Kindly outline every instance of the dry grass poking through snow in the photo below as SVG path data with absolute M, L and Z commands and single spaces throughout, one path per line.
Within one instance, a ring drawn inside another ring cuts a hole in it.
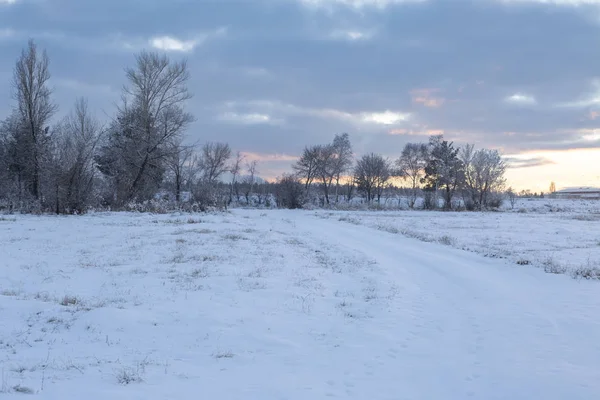
M 522 201 L 515 212 L 466 213 L 456 213 L 413 211 L 365 212 L 331 212 L 319 211 L 314 214 L 321 218 L 332 219 L 355 225 L 361 225 L 394 234 L 398 234 L 425 242 L 438 243 L 459 249 L 478 253 L 487 257 L 505 259 L 522 266 L 529 265 L 537 267 L 551 274 L 565 274 L 577 279 L 600 279 L 600 226 L 597 222 L 600 215 L 600 202 L 578 201 L 564 201 L 549 199 L 531 202 Z
M 390 302 L 395 292 L 386 284 L 375 285 L 370 277 L 376 266 L 369 260 L 357 255 L 342 253 L 334 246 L 296 235 L 292 220 L 277 220 L 278 228 L 273 230 L 273 221 L 258 213 L 242 218 L 232 214 L 191 216 L 177 214 L 161 216 L 122 214 L 94 214 L 70 218 L 21 216 L 4 218 L 0 238 L 4 264 L 0 272 L 0 359 L 4 368 L 3 389 L 6 393 L 37 393 L 49 398 L 66 392 L 78 399 L 92 387 L 102 399 L 111 397 L 116 385 L 134 387 L 150 396 L 157 387 L 180 387 L 197 376 L 212 376 L 234 361 L 244 364 L 277 350 L 277 344 L 264 342 L 276 329 L 281 337 L 311 342 L 317 337 L 334 345 L 349 322 L 371 319 L 376 309 Z M 223 376 L 222 388 L 230 387 L 233 378 Z M 299 331 L 295 326 L 300 321 L 307 326 Z M 317 316 L 329 316 L 325 325 Z M 281 320 L 275 326 L 269 320 Z

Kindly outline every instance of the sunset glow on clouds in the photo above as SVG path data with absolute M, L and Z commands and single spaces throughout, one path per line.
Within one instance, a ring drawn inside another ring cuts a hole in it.
M 425 142 L 438 133 L 462 146 L 466 142 L 501 150 L 512 164 L 507 177 L 513 187 L 546 190 L 552 180 L 560 187 L 582 185 L 599 186 L 600 144 L 600 57 L 590 50 L 600 47 L 600 0 L 264 0 L 237 2 L 179 2 L 176 8 L 169 2 L 153 0 L 138 2 L 109 0 L 102 2 L 66 0 L 48 1 L 0 0 L 0 92 L 6 95 L 0 106 L 0 118 L 10 111 L 10 81 L 15 60 L 30 36 L 46 49 L 51 59 L 52 85 L 60 110 L 56 120 L 67 114 L 77 96 L 85 96 L 100 119 L 108 120 L 114 112 L 124 78 L 124 67 L 133 64 L 133 53 L 144 49 L 166 53 L 174 59 L 187 58 L 191 73 L 190 90 L 195 96 L 187 106 L 197 119 L 188 132 L 191 142 L 224 141 L 258 162 L 260 174 L 271 178 L 287 171 L 306 145 L 330 142 L 336 133 L 348 132 L 357 155 L 375 151 L 395 160 L 407 142 Z

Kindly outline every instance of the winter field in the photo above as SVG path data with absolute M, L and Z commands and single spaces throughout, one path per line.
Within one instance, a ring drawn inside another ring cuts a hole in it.
M 573 271 L 600 264 L 600 202 L 540 200 L 519 203 L 513 211 L 490 213 L 452 213 L 409 211 L 334 211 L 242 210 L 211 214 L 173 214 L 99 213 L 76 217 L 0 215 L 0 394 L 1 398 L 85 399 L 329 399 L 594 399 L 600 397 L 600 281 L 572 278 Z

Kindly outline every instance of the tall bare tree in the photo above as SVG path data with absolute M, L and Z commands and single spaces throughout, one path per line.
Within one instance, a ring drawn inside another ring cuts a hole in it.
M 334 161 L 333 171 L 336 185 L 335 192 L 336 198 L 336 202 L 338 202 L 339 189 L 342 176 L 350 171 L 353 161 L 353 152 L 348 133 L 343 133 L 341 134 L 336 134 L 332 144 L 333 145 Z
M 245 158 L 242 153 L 238 151 L 235 158 L 232 163 L 229 170 L 232 175 L 232 179 L 230 187 L 229 199 L 229 203 L 232 203 L 233 199 L 233 194 L 236 193 L 236 201 L 239 201 L 239 187 L 238 180 L 242 167 L 242 163 Z
M 256 183 L 256 176 L 258 172 L 257 169 L 258 161 L 254 160 L 246 164 L 246 170 L 248 175 L 245 177 L 244 182 L 246 184 L 246 188 L 244 194 L 246 200 L 246 204 L 250 204 L 250 197 L 253 191 L 254 187 Z
M 305 147 L 301 156 L 297 162 L 293 166 L 293 168 L 298 177 L 304 181 L 305 191 L 307 194 L 310 186 L 317 176 L 318 172 L 318 162 L 320 150 L 320 146 L 309 146 Z
M 479 209 L 488 206 L 489 197 L 492 192 L 499 192 L 503 190 L 505 182 L 504 176 L 506 169 L 506 164 L 497 150 L 484 149 L 474 150 L 474 145 L 467 145 L 461 149 L 460 156 L 463 165 L 465 190 L 468 194 L 468 201 L 473 208 Z
M 407 143 L 404 148 L 399 159 L 396 161 L 396 165 L 399 169 L 400 176 L 401 176 L 408 180 L 411 185 L 411 193 L 409 199 L 409 207 L 413 209 L 416 202 L 420 182 L 424 175 L 425 167 L 427 163 L 428 151 L 427 145 L 423 143 Z
M 173 154 L 174 144 L 179 140 L 193 119 L 192 115 L 184 110 L 185 102 L 191 98 L 187 85 L 190 76 L 186 61 L 173 62 L 165 55 L 143 51 L 136 56 L 136 66 L 125 70 L 128 83 L 123 89 L 122 104 L 118 110 L 118 116 L 112 125 L 108 143 L 104 146 L 99 161 L 101 171 L 116 180 L 118 201 L 141 200 L 152 196 L 161 182 L 166 166 L 167 161 Z
M 200 165 L 202 172 L 203 181 L 206 183 L 212 184 L 216 183 L 223 174 L 228 171 L 228 162 L 231 156 L 231 149 L 229 145 L 225 143 L 211 142 L 205 144 L 202 148 L 200 159 Z
M 63 121 L 55 131 L 55 174 L 53 178 L 55 186 L 55 203 L 57 212 L 83 212 L 93 195 L 93 188 L 96 170 L 94 160 L 95 153 L 102 133 L 102 128 L 99 122 L 89 111 L 87 100 L 80 98 L 76 101 L 73 111 Z
M 315 170 L 316 179 L 321 185 L 323 191 L 325 203 L 330 205 L 330 200 L 329 195 L 332 184 L 337 172 L 336 168 L 337 166 L 334 146 L 330 144 L 322 145 L 316 146 L 316 172 Z
M 28 188 L 36 201 L 42 197 L 41 191 L 42 169 L 43 159 L 49 147 L 50 140 L 48 122 L 57 110 L 57 105 L 51 101 L 51 90 L 47 84 L 50 78 L 49 59 L 45 50 L 40 53 L 34 41 L 30 40 L 26 49 L 22 53 L 15 66 L 13 76 L 13 97 L 17 104 L 17 110 L 21 126 L 20 132 L 23 136 L 18 138 L 20 143 L 15 150 L 20 153 L 18 157 L 23 163 L 22 167 L 27 179 Z
M 195 145 L 184 145 L 180 139 L 176 140 L 172 141 L 166 160 L 166 165 L 172 178 L 175 194 L 175 201 L 179 204 L 182 200 L 181 196 L 184 186 L 188 188 L 191 180 L 190 171 L 190 165 L 193 161 L 194 151 Z

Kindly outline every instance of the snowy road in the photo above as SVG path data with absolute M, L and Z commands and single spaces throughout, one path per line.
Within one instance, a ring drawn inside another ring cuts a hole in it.
M 425 243 L 372 229 L 330 220 L 300 217 L 294 220 L 298 230 L 328 243 L 334 243 L 343 249 L 361 252 L 377 260 L 379 278 L 398 285 L 399 291 L 385 325 L 372 320 L 372 326 L 367 326 L 377 347 L 388 348 L 385 353 L 373 354 L 373 361 L 380 365 L 379 371 L 396 384 L 386 398 L 460 399 L 469 397 L 485 399 L 585 399 L 600 398 L 600 308 L 597 283 L 579 282 L 543 273 L 537 270 L 488 259 L 437 244 Z

